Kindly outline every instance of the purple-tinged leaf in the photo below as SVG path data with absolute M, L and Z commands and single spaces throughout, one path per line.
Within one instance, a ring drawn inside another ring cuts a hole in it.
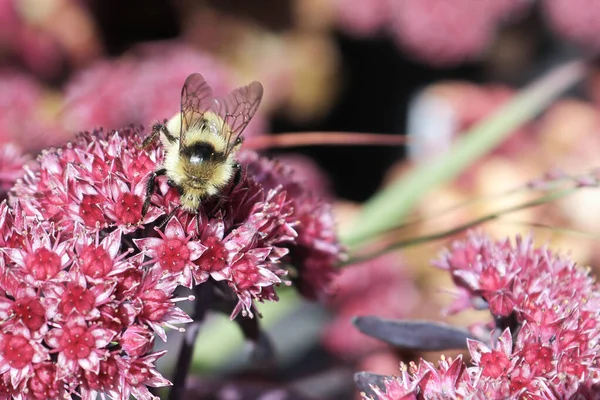
M 392 378 L 394 377 L 383 375 L 366 372 L 359 372 L 354 375 L 354 380 L 357 387 L 360 391 L 365 393 L 368 396 L 376 396 L 376 394 L 371 387 L 378 387 L 381 391 L 385 392 L 385 381 L 394 379 Z
M 367 316 L 363 317 L 356 317 L 353 321 L 358 330 L 367 335 L 381 340 L 400 348 L 414 350 L 433 351 L 466 348 L 468 338 L 473 338 L 468 331 L 445 324 L 427 321 L 407 321 L 387 320 L 374 316 Z

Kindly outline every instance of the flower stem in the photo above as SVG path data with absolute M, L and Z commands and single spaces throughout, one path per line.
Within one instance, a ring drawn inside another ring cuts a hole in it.
M 368 253 L 357 256 L 353 256 L 348 260 L 344 262 L 341 266 L 347 266 L 373 259 L 391 251 L 433 241 L 447 238 L 466 231 L 487 222 L 498 218 L 509 213 L 545 204 L 567 196 L 578 190 L 577 188 L 568 188 L 548 194 L 530 201 L 528 201 L 479 217 L 460 225 L 447 230 L 400 240 L 387 244 L 385 247 L 377 249 Z
M 267 135 L 248 138 L 243 146 L 247 149 L 259 150 L 273 148 L 285 148 L 289 147 L 339 145 L 351 145 L 396 146 L 400 146 L 405 144 L 410 140 L 406 135 L 347 132 L 311 132 L 289 133 L 279 133 L 276 135 Z
M 174 375 L 173 384 L 168 397 L 169 400 L 178 400 L 182 399 L 185 392 L 186 382 L 187 376 L 189 372 L 193 355 L 194 348 L 201 325 L 209 309 L 212 298 L 212 285 L 205 284 L 194 286 L 195 301 L 194 302 L 194 313 L 192 317 L 194 321 L 188 325 L 180 349 Z

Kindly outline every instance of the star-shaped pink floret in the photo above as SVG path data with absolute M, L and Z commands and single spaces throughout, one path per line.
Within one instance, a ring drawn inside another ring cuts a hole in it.
M 58 374 L 61 378 L 78 372 L 79 367 L 85 370 L 98 374 L 99 368 L 100 360 L 104 358 L 108 352 L 106 347 L 116 335 L 116 332 L 104 328 L 100 325 L 96 324 L 89 326 L 83 317 L 72 314 L 68 321 L 59 328 L 52 329 L 46 336 L 45 342 L 58 353 L 58 365 L 59 369 Z
M 48 352 L 39 341 L 32 338 L 28 330 L 22 326 L 16 326 L 12 332 L 5 332 L 0 335 L 0 374 L 6 373 L 10 376 L 10 380 L 12 387 L 17 388 L 23 380 L 29 378 L 33 373 L 34 364 L 40 363 L 50 358 Z
M 166 379 L 156 370 L 155 366 L 156 360 L 168 351 L 164 350 L 159 352 L 153 353 L 143 357 L 117 357 L 117 364 L 119 368 L 121 385 L 123 392 L 123 398 L 128 398 L 131 394 L 137 399 L 155 399 L 146 386 L 159 387 L 170 386 L 171 382 Z
M 4 296 L 0 296 L 0 320 L 3 321 L 2 327 L 5 332 L 13 329 L 16 324 L 27 328 L 32 337 L 38 338 L 44 335 L 48 329 L 47 322 L 48 312 L 34 288 L 23 286 L 16 289 L 14 292 L 10 293 L 10 297 Z
M 165 227 L 164 234 L 161 230 L 156 229 L 160 237 L 138 239 L 134 240 L 135 244 L 158 264 L 161 271 L 165 274 L 172 274 L 178 276 L 178 284 L 191 288 L 193 284 L 193 269 L 198 268 L 194 263 L 203 253 L 206 247 L 198 241 L 191 241 L 193 234 L 186 236 L 182 225 L 176 218 L 172 218 Z
M 174 298 L 173 293 L 178 284 L 174 277 L 161 278 L 161 273 L 155 268 L 151 268 L 144 277 L 135 299 L 136 307 L 139 307 L 139 313 L 137 317 L 139 321 L 149 326 L 165 343 L 167 339 L 163 326 L 182 331 L 184 330 L 175 326 L 175 324 L 179 324 L 192 322 L 192 319 L 183 311 L 179 308 L 175 306 L 175 303 L 182 300 L 190 300 L 190 298 Z
M 94 241 L 93 236 L 86 235 L 85 232 L 81 232 L 75 244 L 76 253 L 77 253 L 76 263 L 88 282 L 100 283 L 122 272 L 131 267 L 126 258 L 130 252 L 121 252 L 122 234 L 121 230 L 115 230 L 109 234 L 100 241 L 97 233 Z
M 28 284 L 38 287 L 44 285 L 46 282 L 60 280 L 64 279 L 65 270 L 71 262 L 72 257 L 69 253 L 70 241 L 53 240 L 52 235 L 39 225 L 33 227 L 30 234 L 26 236 L 23 247 L 19 248 L 11 248 L 5 247 L 1 249 L 17 267 L 14 271 L 17 276 Z
M 498 343 L 495 349 L 490 349 L 484 344 L 476 340 L 467 339 L 467 345 L 472 358 L 473 363 L 479 366 L 482 371 L 482 376 L 494 379 L 506 375 L 512 367 L 511 358 L 512 360 L 512 337 L 509 329 L 505 329 L 502 334 L 498 339 Z
M 100 315 L 98 308 L 112 300 L 116 284 L 114 280 L 103 281 L 97 284 L 88 284 L 83 274 L 74 268 L 68 273 L 69 281 L 65 282 L 47 284 L 45 288 L 45 303 L 48 307 L 52 306 L 54 321 L 66 321 L 72 313 L 76 313 L 88 319 L 98 318 Z

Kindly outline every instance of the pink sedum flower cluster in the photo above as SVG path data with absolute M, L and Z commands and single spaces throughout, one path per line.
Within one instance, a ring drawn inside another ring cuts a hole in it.
M 291 222 L 297 234 L 294 245 L 289 247 L 289 254 L 284 260 L 293 260 L 292 265 L 295 269 L 292 280 L 301 294 L 310 300 L 323 299 L 331 294 L 330 283 L 337 273 L 332 267 L 345 257 L 336 235 L 333 215 L 330 204 L 321 200 L 319 196 L 311 191 L 307 190 L 304 182 L 294 179 L 292 169 L 285 164 L 259 157 L 256 153 L 246 152 L 239 157 L 240 162 L 246 165 L 248 175 L 252 176 L 266 188 L 283 190 L 287 194 L 287 198 L 293 201 L 292 212 L 285 220 Z
M 154 398 L 145 386 L 164 386 L 170 384 L 154 369 L 154 361 L 165 352 L 150 353 L 154 339 L 153 330 L 164 338 L 164 327 L 190 321 L 189 317 L 175 306 L 172 294 L 177 285 L 173 277 L 162 277 L 157 269 L 143 270 L 144 254 L 132 255 L 127 251 L 121 254 L 122 230 L 115 230 L 107 234 L 88 232 L 83 225 L 73 224 L 71 233 L 52 223 L 45 223 L 29 217 L 16 200 L 12 209 L 4 202 L 0 208 L 0 273 L 0 318 L 3 324 L 0 339 L 0 376 L 4 383 L 0 391 L 4 396 L 21 399 L 69 398 L 75 392 L 84 399 L 94 399 L 99 391 L 117 399 L 132 396 L 142 399 Z M 132 330 L 145 334 L 143 344 L 137 344 L 131 335 Z
M 10 198 L 0 208 L 0 394 L 18 399 L 71 398 L 95 399 L 100 393 L 115 399 L 153 399 L 147 386 L 165 386 L 170 384 L 155 368 L 155 362 L 164 352 L 152 352 L 155 334 L 166 341 L 166 328 L 193 321 L 175 303 L 194 297 L 174 298 L 177 286 L 212 285 L 224 294 L 232 317 L 253 315 L 256 301 L 277 300 L 275 286 L 286 283 L 284 265 L 293 264 L 299 271 L 296 283 L 311 296 L 325 291 L 340 253 L 327 206 L 303 191 L 284 166 L 249 153 L 241 155 L 242 177 L 219 197 L 205 201 L 196 215 L 178 209 L 179 195 L 161 176 L 148 213 L 141 217 L 147 180 L 162 160 L 164 153 L 160 143 L 146 150 L 139 149 L 144 135 L 140 129 L 130 128 L 119 131 L 84 133 L 65 146 L 43 152 L 12 189 Z
M 385 381 L 385 388 L 373 388 L 374 397 L 382 400 L 415 399 L 435 398 L 440 399 L 495 399 L 516 398 L 539 399 L 588 399 L 600 397 L 600 371 L 598 367 L 599 356 L 600 322 L 598 311 L 600 304 L 600 288 L 587 269 L 582 268 L 566 258 L 552 253 L 547 247 L 535 248 L 531 241 L 518 238 L 514 244 L 507 241 L 493 242 L 486 237 L 472 233 L 468 240 L 456 243 L 435 264 L 449 271 L 461 293 L 450 311 L 455 312 L 469 308 L 488 306 L 494 321 L 471 327 L 471 331 L 479 340 L 466 339 L 471 360 L 467 365 L 460 356 L 454 360 L 443 358 L 437 367 L 426 361 L 402 367 L 401 376 Z

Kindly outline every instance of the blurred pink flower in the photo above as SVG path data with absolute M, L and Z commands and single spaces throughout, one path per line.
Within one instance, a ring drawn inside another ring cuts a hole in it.
M 332 290 L 332 295 L 328 303 L 335 314 L 333 321 L 324 329 L 323 340 L 326 347 L 331 351 L 342 356 L 351 358 L 364 356 L 376 350 L 391 348 L 382 342 L 365 335 L 353 328 L 352 318 L 356 316 L 371 315 L 375 314 L 385 318 L 404 318 L 418 305 L 418 293 L 407 273 L 404 269 L 402 257 L 397 253 L 393 253 L 359 264 L 345 267 L 334 280 Z
M 390 28 L 397 42 L 413 57 L 436 65 L 454 64 L 472 59 L 479 55 L 492 40 L 495 30 L 497 14 L 488 7 L 488 3 L 475 0 L 458 0 L 451 2 L 443 0 L 409 0 L 391 3 L 389 11 L 393 22 Z
M 57 121 L 51 117 L 46 109 L 44 90 L 35 79 L 22 73 L 4 69 L 0 71 L 0 144 L 12 142 L 18 145 L 26 152 L 36 152 L 45 147 L 62 143 L 65 139 L 66 135 L 65 131 L 61 129 Z
M 600 17 L 600 8 L 595 0 L 542 0 L 542 6 L 550 26 L 560 35 L 592 51 L 597 51 L 600 47 L 600 29 L 599 25 Z
M 331 0 L 333 3 L 334 11 L 338 22 L 342 28 L 351 33 L 360 36 L 371 36 L 379 32 L 390 20 L 390 0 L 362 0 L 351 2 L 348 0 Z
M 315 161 L 308 157 L 295 153 L 288 154 L 281 154 L 277 156 L 279 160 L 293 170 L 295 179 L 302 183 L 307 191 L 315 194 L 322 198 L 329 199 L 333 198 L 334 194 L 332 182 L 326 174 Z
M 61 48 L 55 38 L 42 31 L 37 27 L 28 23 L 20 16 L 16 7 L 18 1 L 12 0 L 0 0 L 0 53 L 14 57 L 24 64 L 34 73 L 42 77 L 53 77 L 60 71 L 64 63 L 64 56 Z
M 472 0 L 457 0 L 450 2 L 443 0 L 362 0 L 354 2 L 347 0 L 332 0 L 338 22 L 346 31 L 363 36 L 370 36 L 385 30 L 391 33 L 400 47 L 407 51 L 410 56 L 427 63 L 440 66 L 456 64 L 474 59 L 482 53 L 493 38 L 498 25 L 504 20 L 524 9 L 529 3 L 524 0 L 502 0 L 491 2 Z
M 224 95 L 232 89 L 232 80 L 226 66 L 222 64 L 212 56 L 180 43 L 164 42 L 142 45 L 118 60 L 102 61 L 74 76 L 65 88 L 65 104 L 62 116 L 63 124 L 67 130 L 75 132 L 100 126 L 110 129 L 118 128 L 132 124 L 137 125 L 171 118 L 179 111 L 181 88 L 188 75 L 200 70 L 217 95 Z M 265 121 L 257 114 L 244 131 L 245 136 L 263 133 L 265 128 Z
M 441 0 L 362 0 L 354 2 L 347 0 L 331 0 L 337 23 L 345 30 L 358 36 L 372 36 L 386 31 L 392 34 L 399 46 L 415 59 L 433 65 L 442 66 L 453 65 L 475 59 L 482 54 L 494 38 L 496 32 L 504 22 L 516 18 L 539 2 L 524 0 L 500 0 L 494 1 L 460 0 L 449 1 Z M 600 9 L 594 0 L 541 0 L 540 4 L 550 26 L 557 34 L 591 51 L 599 50 L 600 45 L 598 22 L 600 18 Z

